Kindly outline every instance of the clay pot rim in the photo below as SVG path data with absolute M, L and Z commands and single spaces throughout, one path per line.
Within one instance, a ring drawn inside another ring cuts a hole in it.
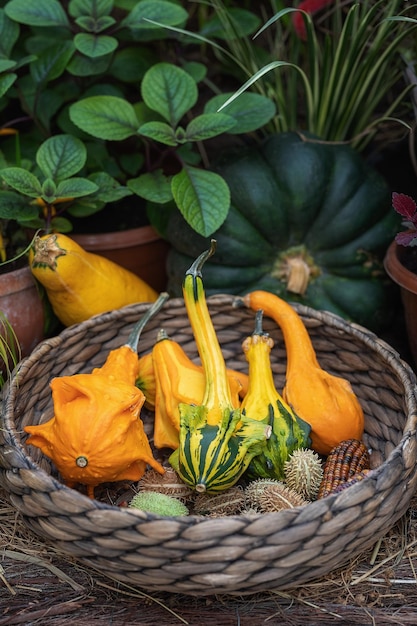
M 384 260 L 384 266 L 385 270 L 391 279 L 401 287 L 417 295 L 417 275 L 409 270 L 401 263 L 400 258 L 401 247 L 394 240 L 390 245 L 386 253 Z
M 95 251 L 107 249 L 119 249 L 137 245 L 139 243 L 144 244 L 153 242 L 162 238 L 152 226 L 148 225 L 127 230 L 104 233 L 69 234 L 70 237 L 83 247 L 94 245 Z
M 20 268 L 16 269 L 0 274 L 0 280 L 2 287 L 0 291 L 2 294 L 6 293 L 11 294 L 24 289 L 33 287 L 36 282 L 33 276 L 29 264 Z

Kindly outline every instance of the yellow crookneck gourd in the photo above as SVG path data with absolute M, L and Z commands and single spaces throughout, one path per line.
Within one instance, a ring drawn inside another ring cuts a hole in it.
M 252 418 L 270 425 L 272 429 L 271 435 L 262 453 L 252 459 L 248 469 L 248 475 L 252 478 L 270 478 L 278 480 L 284 480 L 284 465 L 293 451 L 310 445 L 310 425 L 300 418 L 296 414 L 280 395 L 275 386 L 270 360 L 270 353 L 274 343 L 271 337 L 262 328 L 263 310 L 257 310 L 255 318 L 255 329 L 252 335 L 244 340 L 242 347 L 249 365 L 249 389 L 241 405 L 242 412 Z
M 40 448 L 44 454 L 52 460 L 66 483 L 71 487 L 79 483 L 87 486 L 87 494 L 94 498 L 94 488 L 101 483 L 123 480 L 139 480 L 143 475 L 148 464 L 163 475 L 165 469 L 155 460 L 139 414 L 145 399 L 143 394 L 135 385 L 139 361 L 137 350 L 140 334 L 147 321 L 160 309 L 168 296 L 163 292 L 132 330 L 126 344 L 109 352 L 103 367 L 93 369 L 91 373 L 57 377 L 51 381 L 54 416 L 45 424 L 25 426 L 25 431 L 30 435 L 26 443 Z
M 364 431 L 364 416 L 362 408 L 348 380 L 331 374 L 321 368 L 307 330 L 302 320 L 293 307 L 277 296 L 269 292 L 258 290 L 247 294 L 243 298 L 244 304 L 254 310 L 262 309 L 266 315 L 275 320 L 282 330 L 287 353 L 286 381 L 282 394 L 285 400 L 299 417 L 311 425 L 312 448 L 320 454 L 327 455 L 334 446 L 347 439 L 361 439 Z
M 153 400 L 155 413 L 154 430 L 154 441 L 155 447 L 160 448 L 168 447 L 174 449 L 178 448 L 179 440 L 180 420 L 179 403 L 201 405 L 205 389 L 205 378 L 202 367 L 191 360 L 185 352 L 179 343 L 170 338 L 164 329 L 160 329 L 151 354 L 153 367 L 152 374 L 148 368 L 148 364 L 142 356 L 139 365 L 139 381 L 136 385 L 144 384 L 144 392 L 149 404 L 149 396 L 146 392 L 153 386 L 148 383 L 151 375 L 154 379 L 154 396 Z M 240 393 L 246 393 L 248 382 L 247 375 L 231 370 L 226 370 L 230 387 L 232 404 L 234 408 L 240 408 Z
M 88 252 L 69 237 L 59 233 L 35 238 L 29 254 L 29 265 L 34 276 L 44 287 L 54 312 L 60 321 L 66 326 L 84 321 L 94 315 L 120 308 L 127 305 L 139 302 L 155 302 L 158 294 L 145 281 L 126 269 L 102 256 Z
M 204 395 L 200 405 L 179 403 L 180 422 L 179 446 L 170 456 L 170 463 L 185 483 L 198 492 L 216 492 L 223 491 L 234 485 L 247 468 L 252 458 L 261 452 L 271 431 L 270 426 L 244 416 L 239 409 L 233 406 L 225 362 L 206 302 L 201 272 L 204 262 L 214 253 L 216 241 L 212 240 L 210 249 L 199 256 L 186 273 L 183 285 L 183 294 L 189 321 L 191 325 L 204 372 L 205 382 Z

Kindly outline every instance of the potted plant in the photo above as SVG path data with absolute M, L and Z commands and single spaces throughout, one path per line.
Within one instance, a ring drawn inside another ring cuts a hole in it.
M 394 192 L 392 196 L 392 203 L 395 210 L 404 219 L 403 223 L 408 229 L 404 232 L 398 233 L 386 252 L 384 263 L 385 270 L 392 280 L 399 286 L 401 295 L 409 344 L 413 360 L 417 365 L 417 205 L 413 198 L 405 194 Z
M 35 163 L 20 162 L 20 166 L 8 166 L 3 158 L 1 170 L 2 188 L 0 192 L 0 254 L 2 262 L 0 266 L 0 307 L 13 327 L 21 347 L 22 356 L 27 356 L 44 335 L 44 330 L 50 327 L 45 322 L 53 318 L 44 315 L 48 312 L 47 302 L 40 287 L 35 281 L 27 264 L 27 253 L 33 233 L 39 230 L 47 231 L 53 228 L 64 232 L 70 228 L 69 219 L 60 215 L 61 211 L 70 210 L 87 198 L 91 210 L 100 205 L 102 198 L 123 196 L 123 189 L 104 172 L 85 178 L 76 175 L 83 166 L 86 158 L 86 150 L 81 141 L 69 135 L 57 135 L 44 141 L 37 150 Z M 15 134 L 16 146 L 19 145 L 17 132 Z
M 158 58 L 158 44 L 162 34 L 143 27 L 142 14 L 169 24 L 182 24 L 187 15 L 185 9 L 163 0 L 151 3 L 147 0 L 131 10 L 121 8 L 110 3 L 102 3 L 96 7 L 76 2 L 63 4 L 54 0 L 45 0 L 37 5 L 35 10 L 25 2 L 1 2 L 0 26 L 5 62 L 0 71 L 0 104 L 3 120 L 3 167 L 17 166 L 31 171 L 39 145 L 53 135 L 77 137 L 66 113 L 66 107 L 90 88 L 97 93 L 110 89 L 114 93 L 130 89 L 133 66 L 139 75 Z M 86 152 L 82 173 L 84 178 L 95 184 L 92 177 L 99 175 L 100 194 L 91 194 L 87 201 L 54 203 L 54 217 L 41 215 L 38 227 L 45 226 L 80 237 L 80 244 L 127 267 L 155 284 L 155 288 L 162 289 L 166 280 L 164 262 L 168 246 L 149 224 L 143 204 L 136 201 L 130 208 L 128 215 L 120 208 L 120 201 L 132 193 L 123 184 L 125 172 L 122 163 L 109 154 L 104 142 L 85 142 Z M 26 206 L 19 215 L 19 220 L 32 221 L 40 216 Z M 18 132 L 19 150 L 15 151 L 14 138 L 6 139 L 9 128 Z M 144 48 L 142 41 L 155 41 L 152 49 Z M 92 218 L 98 210 L 102 213 L 99 220 Z
M 250 89 L 269 94 L 276 104 L 277 113 L 269 125 L 274 127 L 262 144 L 224 154 L 214 168 L 225 178 L 231 191 L 231 207 L 225 222 L 213 235 L 227 252 L 213 256 L 206 266 L 206 285 L 210 292 L 243 292 L 257 286 L 268 289 L 287 299 L 334 312 L 377 331 L 389 322 L 393 314 L 392 288 L 383 269 L 383 255 L 395 232 L 396 222 L 391 210 L 389 186 L 368 161 L 369 152 L 375 148 L 386 126 L 409 130 L 412 122 L 408 98 L 412 86 L 403 81 L 404 62 L 400 53 L 416 29 L 416 20 L 406 18 L 413 6 L 395 1 L 334 3 L 317 25 L 308 11 L 289 7 L 279 11 L 258 31 L 256 39 L 265 47 L 272 41 L 269 57 L 249 42 L 236 38 L 227 40 L 235 59 L 246 62 L 245 71 L 258 67 L 245 82 L 219 109 L 225 111 Z M 203 243 L 176 215 L 172 215 L 166 234 L 172 245 L 168 260 L 169 288 L 174 289 L 183 270 Z M 305 28 L 304 39 L 291 20 L 299 15 Z M 214 0 L 213 4 L 220 7 L 224 2 Z M 217 55 L 226 54 L 216 46 Z M 307 2 L 299 4 L 307 9 Z
M 251 94 L 227 114 L 216 112 L 220 102 L 212 100 L 210 109 L 201 114 L 193 113 L 200 106 L 198 86 L 205 78 L 206 68 L 200 62 L 184 62 L 183 67 L 164 60 L 170 56 L 168 45 L 169 37 L 178 49 L 178 39 L 167 27 L 182 27 L 188 19 L 188 11 L 176 2 L 140 0 L 127 6 L 123 3 L 102 3 L 96 6 L 74 1 L 65 6 L 55 0 L 44 0 L 35 10 L 21 0 L 4 2 L 2 29 L 10 64 L 5 66 L 3 77 L 7 111 L 16 98 L 24 115 L 16 121 L 24 126 L 28 119 L 34 122 L 27 133 L 21 132 L 22 150 L 29 151 L 39 133 L 70 135 L 84 141 L 87 151 L 84 173 L 87 177 L 98 168 L 120 182 L 130 203 L 126 212 L 117 205 L 102 204 L 98 218 L 91 209 L 91 198 L 72 207 L 59 206 L 61 216 L 70 214 L 73 237 L 89 250 L 103 237 L 87 226 L 105 222 L 110 217 L 141 217 L 152 224 L 146 224 L 146 244 L 157 238 L 159 245 L 153 260 L 165 260 L 168 245 L 158 235 L 170 210 L 178 208 L 195 231 L 208 236 L 223 222 L 228 211 L 230 198 L 227 186 L 220 176 L 208 170 L 202 142 L 238 127 L 238 133 L 249 133 L 269 121 L 275 112 L 273 103 L 262 95 Z M 155 279 L 155 268 L 152 263 L 143 279 Z M 109 257 L 120 263 L 121 247 Z M 69 229 L 56 219 L 53 228 Z M 113 233 L 103 238 L 118 239 L 120 234 Z M 103 255 L 103 242 L 94 250 Z M 133 197 L 128 198 L 126 188 Z

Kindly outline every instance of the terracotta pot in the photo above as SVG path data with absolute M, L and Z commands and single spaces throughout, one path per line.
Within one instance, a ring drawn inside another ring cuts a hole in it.
M 161 238 L 151 226 L 144 226 L 139 228 L 108 233 L 86 234 L 71 234 L 71 237 L 85 249 L 105 257 L 128 269 L 139 276 L 159 292 L 165 290 L 167 281 L 166 266 L 166 260 L 169 244 Z
M 29 355 L 37 344 L 44 338 L 44 310 L 37 286 L 29 267 L 29 266 L 0 275 L 0 309 L 5 315 L 12 326 L 15 332 L 21 348 L 22 357 Z
M 402 264 L 401 259 L 404 255 L 406 248 L 400 246 L 394 241 L 388 249 L 384 261 L 384 266 L 387 273 L 394 282 L 399 285 L 404 311 L 406 328 L 407 332 L 410 349 L 415 364 L 417 364 L 417 274 L 410 271 Z

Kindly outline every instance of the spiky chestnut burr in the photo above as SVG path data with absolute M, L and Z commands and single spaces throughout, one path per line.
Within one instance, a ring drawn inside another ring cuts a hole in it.
M 218 494 L 208 494 L 202 493 L 197 496 L 194 503 L 194 513 L 200 515 L 204 515 L 212 517 L 219 517 L 229 515 L 234 515 L 240 513 L 246 503 L 245 493 L 242 487 L 238 486 L 234 486 L 223 492 Z
M 265 489 L 271 485 L 281 484 L 281 482 L 275 479 L 265 478 L 259 478 L 248 483 L 245 489 L 245 493 L 248 508 L 258 508 L 257 502 L 258 503 L 259 496 L 263 493 Z
M 161 493 L 149 491 L 136 493 L 129 504 L 129 508 L 137 509 L 162 516 L 184 516 L 189 514 L 188 508 L 179 500 Z
M 258 506 L 263 513 L 278 511 L 308 504 L 306 500 L 295 491 L 285 486 L 283 482 L 280 484 L 271 486 L 265 490 L 259 500 Z
M 285 463 L 284 468 L 285 484 L 299 494 L 305 499 L 311 501 L 316 499 L 323 476 L 323 466 L 322 461 L 317 453 L 310 449 L 306 448 L 301 448 L 294 451 Z
M 178 499 L 183 502 L 186 502 L 193 498 L 195 494 L 192 489 L 185 484 L 174 469 L 169 467 L 164 467 L 165 473 L 161 475 L 153 469 L 148 469 L 137 485 L 138 489 L 142 492 L 149 491 L 161 493 Z

